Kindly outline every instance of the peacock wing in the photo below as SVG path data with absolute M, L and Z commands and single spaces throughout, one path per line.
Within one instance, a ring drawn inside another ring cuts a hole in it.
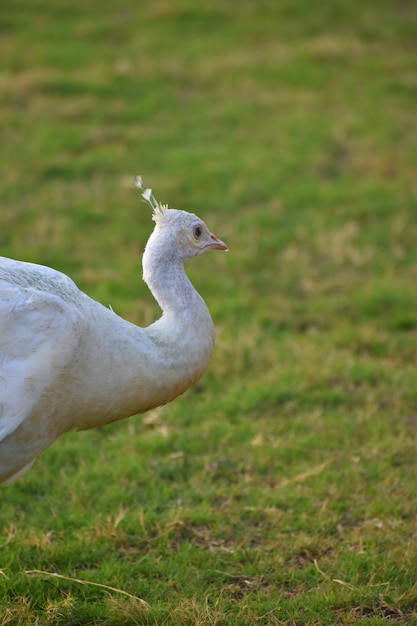
M 85 327 L 85 322 L 74 304 L 65 302 L 60 296 L 35 289 L 0 284 L 0 442 L 17 429 L 25 420 L 29 419 L 44 394 L 62 372 L 66 365 L 73 359 L 82 338 Z

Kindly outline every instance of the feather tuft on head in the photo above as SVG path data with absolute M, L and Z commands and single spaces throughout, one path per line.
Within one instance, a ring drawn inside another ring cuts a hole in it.
M 144 187 L 141 176 L 137 176 L 135 180 L 135 187 L 141 190 L 143 199 L 147 202 L 152 209 L 153 213 L 152 219 L 157 222 L 159 218 L 163 217 L 168 209 L 168 204 L 163 205 L 158 202 L 155 198 L 152 193 L 152 189 Z

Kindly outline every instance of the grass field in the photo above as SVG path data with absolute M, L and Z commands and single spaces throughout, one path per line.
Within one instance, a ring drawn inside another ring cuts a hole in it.
M 210 308 L 217 330 L 217 346 L 208 373 L 196 387 L 167 407 L 94 431 L 68 434 L 42 455 L 25 478 L 0 492 L 0 625 L 290 626 L 415 624 L 417 619 L 417 88 L 417 10 L 413 2 L 394 1 L 218 0 L 92 1 L 2 0 L 0 10 L 0 101 L 1 123 L 0 254 L 49 265 L 67 273 L 90 295 L 137 324 L 147 325 L 160 314 L 141 277 L 140 256 L 152 228 L 150 212 L 132 183 L 140 173 L 160 201 L 198 214 L 229 247 L 229 254 L 208 254 L 189 264 L 188 273 Z

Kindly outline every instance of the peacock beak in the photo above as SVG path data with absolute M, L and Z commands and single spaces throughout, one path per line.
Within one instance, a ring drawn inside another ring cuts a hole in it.
M 214 234 L 210 233 L 209 232 L 209 236 L 211 241 L 207 244 L 206 248 L 209 249 L 228 251 L 228 248 L 226 244 L 215 236 Z

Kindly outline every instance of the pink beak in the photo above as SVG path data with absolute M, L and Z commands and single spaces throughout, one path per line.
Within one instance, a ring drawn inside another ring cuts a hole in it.
M 226 244 L 215 236 L 214 234 L 210 233 L 210 235 L 211 243 L 208 243 L 207 248 L 210 249 L 220 250 L 227 251 L 228 249 Z

